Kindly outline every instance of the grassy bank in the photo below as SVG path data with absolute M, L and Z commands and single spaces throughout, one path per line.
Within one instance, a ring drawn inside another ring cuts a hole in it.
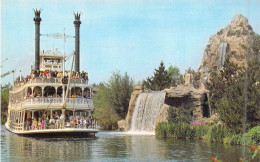
M 243 137 L 244 137 L 246 145 L 260 145 L 260 126 L 255 126 L 257 127 L 252 128 L 244 135 L 228 129 L 225 125 L 220 124 L 210 125 L 202 125 L 194 126 L 189 124 L 183 123 L 170 123 L 162 122 L 157 125 L 156 130 L 156 136 L 161 137 L 181 138 L 190 139 L 202 139 L 208 141 L 215 142 L 219 142 L 227 144 L 235 144 L 239 145 L 243 144 Z

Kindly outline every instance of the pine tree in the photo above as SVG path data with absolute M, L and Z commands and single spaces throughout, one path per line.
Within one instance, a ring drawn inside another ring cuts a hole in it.
M 143 81 L 143 84 L 145 87 L 155 91 L 159 91 L 164 89 L 168 87 L 170 87 L 171 82 L 171 78 L 167 71 L 166 69 L 165 71 L 165 67 L 163 62 L 162 60 L 158 69 L 155 69 L 154 74 L 155 75 L 150 78 L 149 76 L 146 80 L 147 81 Z

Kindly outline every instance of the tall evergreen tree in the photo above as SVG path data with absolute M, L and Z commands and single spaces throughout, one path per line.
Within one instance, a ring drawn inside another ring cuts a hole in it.
M 170 87 L 171 83 L 171 78 L 166 69 L 165 70 L 165 66 L 163 62 L 164 61 L 161 61 L 160 66 L 159 65 L 158 69 L 155 69 L 154 74 L 155 75 L 150 78 L 149 76 L 144 82 L 143 80 L 143 84 L 145 87 L 155 91 L 159 91 L 164 89 Z

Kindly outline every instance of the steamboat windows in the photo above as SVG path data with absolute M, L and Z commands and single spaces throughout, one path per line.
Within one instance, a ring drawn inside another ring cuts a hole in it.
M 56 92 L 56 91 L 54 87 L 48 86 L 44 88 L 44 97 L 56 97 L 56 94 L 55 96 Z
M 73 87 L 71 90 L 71 96 L 72 98 L 76 98 L 77 96 L 77 98 L 82 96 L 82 89 L 79 87 Z
M 41 97 L 42 95 L 42 88 L 38 86 L 37 85 L 34 89 L 33 96 L 36 97 Z
M 85 88 L 83 92 L 83 97 L 86 98 L 90 98 L 90 89 L 89 88 Z
M 59 97 L 63 96 L 62 93 L 63 95 L 63 91 L 62 87 L 58 87 L 57 90 L 57 96 Z

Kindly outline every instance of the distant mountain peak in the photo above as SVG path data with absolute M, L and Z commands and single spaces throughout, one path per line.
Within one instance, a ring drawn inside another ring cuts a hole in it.
M 250 26 L 246 17 L 241 14 L 236 14 L 228 25 L 220 30 L 215 34 L 210 36 L 209 42 L 205 48 L 200 69 L 202 76 L 208 76 L 209 72 L 213 70 L 218 71 L 223 63 L 224 63 L 226 54 L 229 54 L 231 60 L 240 66 L 246 66 L 246 59 L 245 54 L 249 51 L 250 55 L 253 54 L 260 54 L 260 43 L 259 45 L 260 40 L 260 36 L 254 32 L 252 27 Z M 254 45 L 254 48 L 251 47 Z M 244 51 L 247 49 L 248 51 Z
M 233 18 L 231 22 L 231 25 L 234 26 L 238 26 L 242 27 L 243 26 L 247 26 L 248 24 L 248 19 L 244 16 L 241 14 L 236 14 Z

